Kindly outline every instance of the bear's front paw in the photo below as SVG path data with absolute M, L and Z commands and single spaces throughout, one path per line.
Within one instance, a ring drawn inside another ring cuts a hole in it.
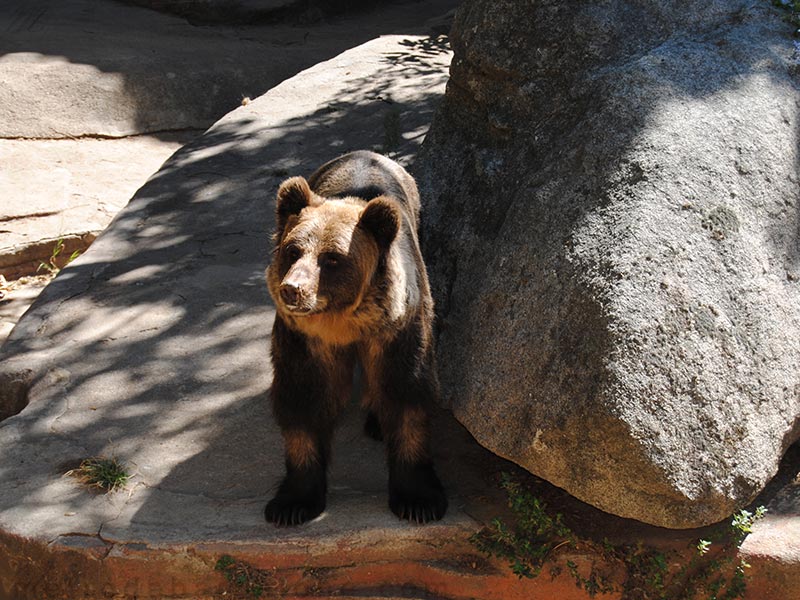
M 267 503 L 265 510 L 265 517 L 268 522 L 272 522 L 277 526 L 295 526 L 310 521 L 322 513 L 325 507 L 325 503 L 315 499 L 311 500 L 304 498 L 298 498 L 287 495 L 280 494 Z
M 392 512 L 400 518 L 419 524 L 423 524 L 441 519 L 447 510 L 448 502 L 442 486 L 431 466 L 417 468 L 401 477 L 395 477 L 395 481 L 390 484 L 389 497 L 389 505 Z

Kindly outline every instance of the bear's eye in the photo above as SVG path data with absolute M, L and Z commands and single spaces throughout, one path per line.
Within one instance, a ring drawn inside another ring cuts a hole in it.
M 284 252 L 287 259 L 291 262 L 295 262 L 301 257 L 302 253 L 299 247 L 294 245 L 290 245 L 285 248 Z
M 320 263 L 323 268 L 331 269 L 335 269 L 341 266 L 344 262 L 344 258 L 340 255 L 333 253 L 324 253 L 320 258 Z

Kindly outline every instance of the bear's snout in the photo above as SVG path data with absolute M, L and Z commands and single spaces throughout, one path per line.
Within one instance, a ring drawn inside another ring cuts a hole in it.
M 299 315 L 317 312 L 323 308 L 325 303 L 321 302 L 315 291 L 315 286 L 308 285 L 306 282 L 298 281 L 293 278 L 287 278 L 280 284 L 279 291 L 280 299 L 285 308 L 291 313 Z
M 288 283 L 283 283 L 280 288 L 280 296 L 284 303 L 289 306 L 296 306 L 300 303 L 301 293 L 299 287 Z
M 280 301 L 290 312 L 298 314 L 307 313 L 318 309 L 317 285 L 318 285 L 319 272 L 314 263 L 309 260 L 299 260 L 290 267 L 281 281 L 278 291 Z

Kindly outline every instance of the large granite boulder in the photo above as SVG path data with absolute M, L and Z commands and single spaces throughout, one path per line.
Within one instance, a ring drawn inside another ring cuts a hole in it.
M 798 82 L 789 27 L 766 1 L 722 0 L 685 1 L 469 0 L 459 10 L 451 37 L 455 55 L 446 96 L 416 165 L 427 204 L 422 237 L 438 305 L 440 369 L 444 395 L 460 421 L 487 447 L 605 511 L 670 528 L 687 528 L 719 521 L 754 498 L 776 471 L 781 455 L 800 435 L 800 220 L 798 209 Z

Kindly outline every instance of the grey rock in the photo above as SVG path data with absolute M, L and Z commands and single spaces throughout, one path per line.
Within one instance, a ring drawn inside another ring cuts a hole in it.
M 483 445 L 605 511 L 664 527 L 685 528 L 716 522 L 751 500 L 775 473 L 782 454 L 800 435 L 800 230 L 797 132 L 800 95 L 789 28 L 768 3 L 747 1 L 633 2 L 471 1 L 459 8 L 451 38 L 455 53 L 447 93 L 416 165 L 428 203 L 422 235 L 440 317 L 439 356 L 443 391 L 457 417 Z

